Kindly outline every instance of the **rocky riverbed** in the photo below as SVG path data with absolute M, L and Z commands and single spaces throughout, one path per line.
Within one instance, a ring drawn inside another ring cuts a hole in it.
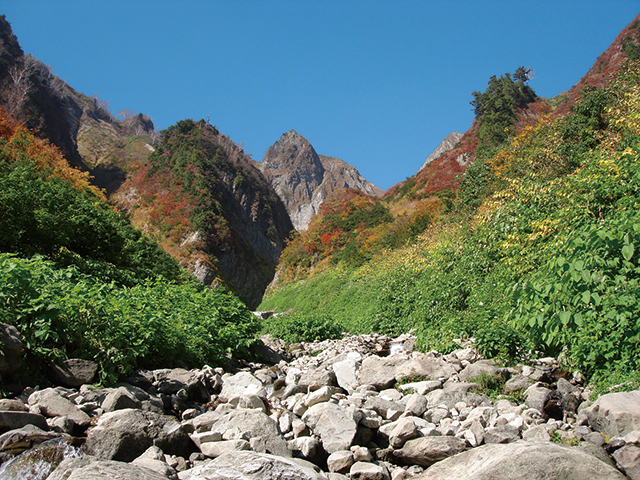
M 81 361 L 67 362 L 60 377 L 61 386 L 46 389 L 28 388 L 17 399 L 0 399 L 0 479 L 68 480 L 111 479 L 119 480 L 342 479 L 400 480 L 405 478 L 434 479 L 640 479 L 640 392 L 610 393 L 591 403 L 579 372 L 563 372 L 551 357 L 513 368 L 503 368 L 481 357 L 472 347 L 461 348 L 448 355 L 415 352 L 410 334 L 394 339 L 380 335 L 364 335 L 286 347 L 278 341 L 268 339 L 263 364 L 242 364 L 228 371 L 206 367 L 198 370 L 170 369 L 137 372 L 125 383 L 102 389 L 85 382 L 89 365 Z

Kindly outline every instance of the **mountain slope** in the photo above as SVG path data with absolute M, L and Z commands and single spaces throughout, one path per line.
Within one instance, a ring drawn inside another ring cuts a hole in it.
M 280 139 L 267 150 L 262 161 L 258 166 L 267 179 L 283 200 L 295 227 L 299 231 L 305 230 L 314 214 L 316 214 L 322 202 L 334 192 L 341 189 L 354 188 L 373 196 L 381 196 L 383 191 L 363 178 L 356 169 L 340 159 L 319 155 L 308 141 L 294 130 L 290 130 L 282 135 Z

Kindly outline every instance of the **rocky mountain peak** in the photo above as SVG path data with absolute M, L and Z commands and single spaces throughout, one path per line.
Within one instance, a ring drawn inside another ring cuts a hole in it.
M 309 141 L 294 130 L 289 130 L 273 145 L 266 152 L 262 162 L 258 166 L 264 175 L 282 199 L 288 211 L 294 226 L 297 230 L 305 230 L 321 204 L 331 193 L 341 189 L 354 188 L 370 195 L 381 196 L 383 191 L 363 178 L 354 167 L 339 159 L 318 154 Z

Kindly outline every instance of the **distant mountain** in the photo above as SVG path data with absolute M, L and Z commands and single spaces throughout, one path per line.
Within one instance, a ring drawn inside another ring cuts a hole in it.
M 317 154 L 311 143 L 295 131 L 291 130 L 282 135 L 280 139 L 267 150 L 262 161 L 258 166 L 266 178 L 281 197 L 296 229 L 300 231 L 305 230 L 322 203 L 326 199 L 338 190 L 352 188 L 376 197 L 380 196 L 385 192 L 363 178 L 356 168 L 339 159 Z
M 231 287 L 249 307 L 256 307 L 274 274 L 280 253 L 293 228 L 283 203 L 250 159 L 237 145 L 206 122 L 183 121 L 158 135 L 149 116 L 122 111 L 120 120 L 110 114 L 107 103 L 78 92 L 51 73 L 50 69 L 33 57 L 24 54 L 6 18 L 0 15 L 0 106 L 42 137 L 59 147 L 72 166 L 91 173 L 95 185 L 105 190 L 109 201 L 129 213 L 132 223 L 145 232 L 206 284 L 222 282 Z

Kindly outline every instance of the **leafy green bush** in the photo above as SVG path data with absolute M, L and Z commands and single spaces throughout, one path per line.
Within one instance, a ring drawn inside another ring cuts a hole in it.
M 218 290 L 210 290 L 193 284 L 179 285 L 164 281 L 151 281 L 129 288 L 118 287 L 115 283 L 104 283 L 80 272 L 74 267 L 59 269 L 51 262 L 39 257 L 27 260 L 0 253 L 0 321 L 14 325 L 22 336 L 26 349 L 25 364 L 29 366 L 32 375 L 37 375 L 47 364 L 73 357 L 92 359 L 100 363 L 100 381 L 110 383 L 140 367 L 151 368 L 170 366 L 176 362 L 192 367 L 200 367 L 205 363 L 217 365 L 224 363 L 228 354 L 247 357 L 260 326 L 255 316 L 235 297 Z
M 321 313 L 311 314 L 302 314 L 290 313 L 270 318 L 264 325 L 263 332 L 283 340 L 288 343 L 293 343 L 305 341 L 308 342 L 319 340 L 332 339 L 340 338 L 343 331 L 343 326 L 329 315 Z

